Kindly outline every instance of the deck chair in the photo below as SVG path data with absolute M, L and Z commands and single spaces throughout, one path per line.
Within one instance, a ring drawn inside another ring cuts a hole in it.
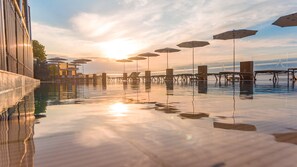
M 140 72 L 132 72 L 128 77 L 129 80 L 135 81 L 139 81 L 140 79 L 139 78 Z

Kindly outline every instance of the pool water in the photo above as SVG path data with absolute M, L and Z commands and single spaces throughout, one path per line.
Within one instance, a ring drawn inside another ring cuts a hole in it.
M 295 166 L 297 157 L 297 116 L 296 107 L 297 89 L 293 83 L 282 82 L 274 84 L 269 81 L 264 81 L 237 83 L 218 83 L 214 81 L 200 82 L 196 85 L 181 83 L 169 84 L 161 83 L 143 84 L 133 84 L 111 83 L 106 86 L 89 84 L 90 85 L 64 84 L 43 84 L 33 92 L 24 97 L 17 105 L 8 109 L 1 115 L 0 130 L 0 149 L 1 157 L 0 166 L 133 166 Z

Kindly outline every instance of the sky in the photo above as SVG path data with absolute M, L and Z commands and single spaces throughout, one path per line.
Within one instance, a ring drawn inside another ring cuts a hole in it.
M 297 58 L 297 27 L 282 28 L 271 25 L 275 20 L 281 16 L 297 12 L 297 5 L 296 0 L 30 0 L 33 39 L 38 40 L 46 47 L 46 52 L 49 58 L 58 56 L 70 59 L 83 58 L 89 58 L 93 61 L 85 66 L 85 73 L 99 73 L 103 72 L 118 73 L 123 70 L 123 64 L 114 61 L 147 52 L 153 52 L 157 49 L 168 47 L 178 48 L 176 45 L 182 42 L 195 40 L 200 41 L 208 41 L 211 45 L 195 49 L 195 66 L 219 63 L 223 65 L 232 61 L 232 40 L 213 40 L 213 35 L 235 29 L 244 29 L 259 30 L 256 35 L 241 39 L 236 41 L 236 61 L 259 61 L 275 59 L 284 59 Z M 192 60 L 191 49 L 180 48 L 181 52 L 169 54 L 169 67 L 173 68 L 184 67 L 191 67 Z M 163 53 L 160 57 L 150 58 L 150 70 L 155 71 L 161 71 L 166 69 L 166 57 Z M 147 60 L 139 61 L 139 69 L 143 71 L 147 69 Z M 136 70 L 135 62 L 126 65 L 128 73 Z

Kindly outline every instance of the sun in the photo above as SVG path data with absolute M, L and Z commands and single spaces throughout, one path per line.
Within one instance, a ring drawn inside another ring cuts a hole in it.
M 135 41 L 127 39 L 116 39 L 109 41 L 100 43 L 99 46 L 100 49 L 106 57 L 114 59 L 124 59 L 128 58 L 128 54 L 129 55 L 136 53 L 141 47 L 139 43 Z

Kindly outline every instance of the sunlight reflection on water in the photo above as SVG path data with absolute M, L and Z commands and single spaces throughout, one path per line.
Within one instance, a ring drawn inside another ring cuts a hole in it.
M 109 110 L 110 108 L 109 113 L 110 113 L 114 116 L 120 117 L 122 116 L 126 116 L 125 112 L 126 113 L 128 112 L 128 108 L 127 105 L 126 105 L 122 103 L 116 103 L 109 106 Z

